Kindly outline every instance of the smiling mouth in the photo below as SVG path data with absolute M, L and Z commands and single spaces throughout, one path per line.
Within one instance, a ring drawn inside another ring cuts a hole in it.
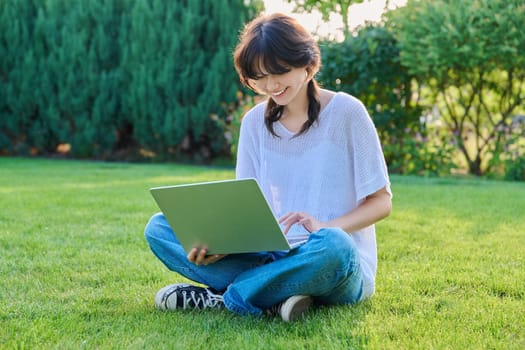
M 278 97 L 284 94 L 287 90 L 287 88 L 284 89 L 279 91 L 278 91 L 274 93 L 271 93 L 272 96 L 277 97 Z

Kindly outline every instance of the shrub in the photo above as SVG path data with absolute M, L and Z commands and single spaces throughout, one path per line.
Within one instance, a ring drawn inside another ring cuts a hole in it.
M 433 1 L 408 1 L 407 6 L 391 12 L 388 23 L 400 45 L 402 62 L 430 92 L 428 104 L 439 109 L 440 118 L 448 130 L 448 134 L 455 144 L 471 174 L 482 175 L 498 172 L 492 167 L 499 163 L 487 160 L 501 157 L 497 152 L 505 151 L 505 145 L 510 141 L 502 131 L 510 126 L 514 115 L 522 113 L 525 100 L 525 57 L 522 53 L 525 47 L 525 32 L 522 24 L 525 17 L 525 5 L 522 0 L 470 0 L 458 1 L 437 0 Z
M 108 158 L 123 150 L 144 151 L 164 159 L 182 158 L 204 162 L 229 150 L 220 124 L 211 119 L 211 114 L 223 120 L 228 115 L 225 106 L 235 100 L 240 86 L 231 61 L 231 51 L 242 23 L 255 14 L 259 1 L 225 0 L 179 1 L 149 0 L 98 0 L 82 1 L 52 0 L 43 2 L 36 0 L 10 0 L 0 2 L 0 98 L 0 154 L 34 153 L 53 154 L 60 145 L 68 144 L 72 156 Z
M 417 100 L 416 87 L 413 78 L 401 64 L 399 47 L 392 34 L 385 27 L 370 25 L 362 28 L 355 36 L 349 36 L 341 43 L 330 41 L 321 42 L 321 46 L 323 66 L 319 75 L 319 82 L 325 87 L 350 93 L 360 99 L 368 109 L 375 123 L 384 147 L 384 152 L 391 171 L 399 173 L 431 173 L 435 174 L 446 173 L 453 165 L 450 161 L 449 147 L 440 148 L 437 143 L 432 143 L 428 136 L 427 125 L 420 119 L 423 111 Z

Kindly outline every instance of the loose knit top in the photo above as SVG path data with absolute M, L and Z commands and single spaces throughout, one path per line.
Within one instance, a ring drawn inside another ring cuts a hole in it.
M 305 211 L 323 223 L 348 213 L 369 195 L 385 187 L 390 193 L 390 184 L 384 157 L 375 127 L 366 109 L 358 99 L 345 93 L 338 92 L 321 111 L 318 121 L 305 133 L 296 136 L 279 122 L 274 122 L 274 130 L 279 137 L 272 135 L 267 129 L 264 123 L 265 101 L 252 108 L 242 120 L 238 150 L 236 170 L 236 178 L 255 178 L 259 184 L 274 213 L 277 218 L 291 211 Z M 377 262 L 375 226 L 372 225 L 361 230 L 351 233 L 360 255 L 364 282 L 363 299 L 373 295 Z M 288 234 L 290 237 L 309 234 L 301 225 L 294 225 Z

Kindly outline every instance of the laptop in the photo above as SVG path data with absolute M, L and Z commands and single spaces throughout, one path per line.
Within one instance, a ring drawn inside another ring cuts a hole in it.
M 255 179 L 238 179 L 151 188 L 150 192 L 184 249 L 187 253 L 195 246 L 208 248 L 208 254 L 224 254 L 245 253 L 267 251 L 283 251 L 293 249 L 307 240 L 303 237 L 295 241 L 288 241 Z

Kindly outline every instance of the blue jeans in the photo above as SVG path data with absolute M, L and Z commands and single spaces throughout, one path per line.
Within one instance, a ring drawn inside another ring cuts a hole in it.
M 145 229 L 145 236 L 154 254 L 170 269 L 189 279 L 222 292 L 226 308 L 236 313 L 244 315 L 248 314 L 261 315 L 263 311 L 293 295 L 308 295 L 314 297 L 315 302 L 321 304 L 352 304 L 360 301 L 362 290 L 362 279 L 359 254 L 352 237 L 341 229 L 335 228 L 322 229 L 312 234 L 305 244 L 288 252 L 269 252 L 238 254 L 230 254 L 212 265 L 198 266 L 188 261 L 186 254 L 163 215 L 159 212 L 151 218 Z

